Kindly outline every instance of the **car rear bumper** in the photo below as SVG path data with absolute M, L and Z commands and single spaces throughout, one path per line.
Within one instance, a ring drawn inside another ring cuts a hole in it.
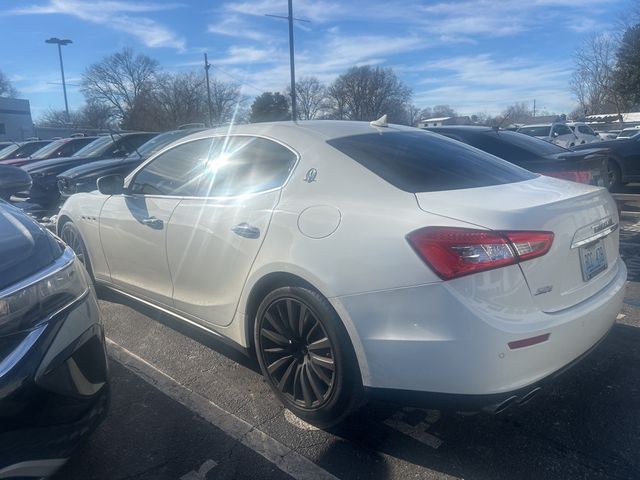
M 624 263 L 618 259 L 616 273 L 612 280 L 596 294 L 574 306 L 552 314 L 542 313 L 534 304 L 524 284 L 521 295 L 511 293 L 509 298 L 500 298 L 500 282 L 488 272 L 477 275 L 476 283 L 462 282 L 455 287 L 447 282 L 334 298 L 333 303 L 340 315 L 345 319 L 359 360 L 364 386 L 370 389 L 385 389 L 390 391 L 421 392 L 443 399 L 448 395 L 491 396 L 480 401 L 486 405 L 514 391 L 522 391 L 569 365 L 598 343 L 610 330 L 622 305 L 626 275 Z M 548 339 L 536 344 L 519 348 L 508 343 L 548 334 Z M 483 296 L 482 287 L 486 292 L 493 292 L 493 296 Z
M 29 331 L 0 338 L 0 428 L 0 479 L 13 477 L 22 472 L 50 472 L 46 469 L 56 469 L 100 422 L 107 412 L 109 399 L 108 372 L 103 328 L 99 321 L 99 311 L 93 290 L 89 291 L 45 323 Z

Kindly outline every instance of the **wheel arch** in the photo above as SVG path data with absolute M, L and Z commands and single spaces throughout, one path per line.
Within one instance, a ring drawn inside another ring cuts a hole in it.
M 363 347 L 355 328 L 352 324 L 346 311 L 329 296 L 308 279 L 296 273 L 284 271 L 272 271 L 262 276 L 251 286 L 244 303 L 244 335 L 248 351 L 255 355 L 254 331 L 255 317 L 260 304 L 266 295 L 277 288 L 288 286 L 295 286 L 308 288 L 318 293 L 328 300 L 345 332 L 353 350 L 357 363 L 357 368 L 360 373 L 362 382 L 368 377 L 368 367 Z

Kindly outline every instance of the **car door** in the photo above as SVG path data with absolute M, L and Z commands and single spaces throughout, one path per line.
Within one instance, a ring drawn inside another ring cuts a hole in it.
M 174 307 L 206 324 L 227 325 L 231 323 L 246 279 L 266 235 L 273 211 L 279 201 L 281 188 L 287 180 L 297 161 L 297 154 L 287 147 L 270 139 L 251 136 L 233 136 L 209 139 L 210 147 L 206 170 L 200 177 L 199 192 L 197 196 L 183 198 L 171 217 L 167 233 L 167 256 L 174 286 Z
M 131 293 L 168 306 L 172 305 L 173 287 L 166 254 L 166 238 L 167 226 L 175 209 L 180 202 L 182 195 L 189 192 L 193 185 L 192 166 L 202 156 L 193 151 L 194 144 L 186 144 L 177 146 L 159 155 L 129 176 L 124 195 L 112 195 L 105 203 L 100 214 L 100 231 L 101 241 L 113 284 Z

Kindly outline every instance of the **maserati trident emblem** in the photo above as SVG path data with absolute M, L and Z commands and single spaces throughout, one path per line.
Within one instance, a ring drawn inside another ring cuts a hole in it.
M 315 181 L 317 176 L 317 170 L 314 168 L 312 168 L 307 171 L 304 181 L 308 183 L 311 183 Z

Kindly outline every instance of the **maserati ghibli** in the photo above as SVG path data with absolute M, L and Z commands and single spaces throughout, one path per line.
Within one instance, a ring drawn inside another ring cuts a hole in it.
M 69 198 L 58 215 L 58 234 L 76 251 L 96 283 L 208 331 L 255 355 L 272 391 L 294 414 L 322 428 L 339 422 L 364 399 L 373 397 L 426 406 L 447 404 L 462 409 L 492 405 L 497 411 L 529 400 L 545 382 L 590 352 L 609 331 L 622 304 L 627 271 L 618 254 L 617 207 L 606 189 L 537 175 L 475 148 L 430 132 L 378 122 L 311 121 L 248 124 L 202 131 L 176 141 L 149 158 L 125 178 L 115 175 L 98 178 L 98 192 L 76 194 Z

